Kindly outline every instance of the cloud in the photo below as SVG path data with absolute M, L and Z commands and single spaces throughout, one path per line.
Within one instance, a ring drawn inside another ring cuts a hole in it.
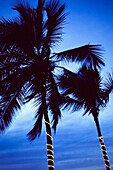
M 55 156 L 55 169 L 58 170 L 76 170 L 74 169 L 81 170 L 104 170 L 104 163 L 102 155 L 100 148 L 96 130 L 92 116 L 81 117 L 81 114 L 73 114 L 69 115 L 68 113 L 64 113 L 62 119 L 59 123 L 56 135 L 53 135 L 53 140 Z M 26 109 L 25 107 L 24 111 L 19 113 L 14 123 L 10 129 L 4 134 L 0 136 L 0 169 L 3 170 L 25 170 L 25 169 L 29 170 L 33 169 L 34 170 L 41 169 L 46 170 L 47 168 L 46 143 L 46 137 L 44 127 L 41 136 L 31 143 L 27 139 L 26 135 L 31 128 L 33 124 L 33 119 L 34 113 L 30 113 L 30 107 Z M 102 126 L 103 134 L 105 141 L 106 146 L 108 150 L 109 157 L 112 167 L 113 165 L 113 156 L 112 151 L 113 143 L 112 145 L 113 138 L 112 125 L 113 123 L 111 119 L 108 124 L 106 121 Z M 106 127 L 107 124 L 107 129 Z

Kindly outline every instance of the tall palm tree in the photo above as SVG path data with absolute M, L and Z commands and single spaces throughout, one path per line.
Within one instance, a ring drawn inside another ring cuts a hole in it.
M 29 140 L 34 140 L 38 136 L 40 136 L 42 127 L 42 123 L 43 117 L 45 123 L 47 139 L 47 145 L 48 167 L 49 170 L 54 170 L 54 159 L 51 130 L 49 116 L 48 111 L 51 111 L 52 115 L 52 127 L 56 132 L 56 127 L 61 114 L 58 101 L 60 96 L 57 85 L 56 81 L 57 75 L 56 68 L 62 69 L 63 68 L 58 66 L 60 61 L 80 62 L 84 65 L 99 69 L 104 63 L 102 57 L 100 53 L 100 47 L 97 45 L 85 45 L 81 47 L 72 49 L 57 53 L 51 53 L 55 45 L 56 45 L 61 41 L 62 37 L 62 29 L 64 25 L 66 16 L 64 4 L 60 4 L 59 0 L 51 0 L 46 2 L 45 0 L 38 0 L 38 4 L 36 8 L 31 8 L 29 3 L 23 3 L 21 2 L 14 6 L 13 10 L 16 10 L 20 15 L 14 19 L 8 19 L 2 18 L 0 21 L 0 130 L 1 132 L 6 130 L 12 122 L 14 116 L 17 110 L 21 109 L 22 105 L 29 102 L 29 101 L 33 101 L 36 109 L 36 113 L 35 117 L 36 121 L 33 128 L 28 134 Z
M 97 130 L 99 140 L 103 156 L 105 163 L 106 169 L 109 170 L 111 169 L 110 164 L 107 153 L 101 130 L 98 117 L 99 116 L 99 112 L 101 107 L 105 107 L 107 103 L 109 100 L 109 95 L 113 89 L 113 79 L 111 75 L 110 74 L 105 82 L 102 82 L 102 79 L 98 70 L 94 70 L 91 68 L 83 67 L 78 71 L 79 72 L 75 74 L 71 72 L 67 71 L 64 72 L 63 76 L 60 76 L 59 82 L 60 88 L 61 86 L 64 91 L 62 94 L 63 100 L 63 104 L 62 102 L 63 109 L 67 108 L 68 106 L 68 109 L 72 109 L 72 111 L 76 111 L 82 108 L 83 107 L 85 111 L 83 115 L 84 115 L 87 113 L 92 114 Z

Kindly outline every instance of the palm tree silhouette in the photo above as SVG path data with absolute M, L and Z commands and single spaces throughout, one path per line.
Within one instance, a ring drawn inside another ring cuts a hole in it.
M 103 138 L 101 131 L 99 122 L 98 118 L 100 109 L 100 107 L 105 107 L 107 103 L 109 100 L 109 95 L 111 92 L 113 88 L 113 79 L 111 75 L 109 74 L 108 73 L 108 77 L 105 82 L 102 82 L 102 79 L 98 70 L 93 70 L 92 68 L 88 68 L 83 66 L 76 74 L 66 70 L 63 74 L 64 75 L 60 76 L 59 81 L 60 88 L 61 88 L 61 86 L 64 91 L 62 94 L 63 99 L 61 104 L 62 104 L 63 109 L 68 108 L 68 109 L 72 109 L 72 111 L 76 111 L 82 108 L 83 107 L 85 111 L 83 115 L 87 114 L 85 113 L 92 114 L 97 130 L 99 140 L 103 156 L 105 163 L 106 169 L 109 170 L 111 169 L 110 164 L 107 153 Z
M 12 19 L 8 19 L 2 18 L 0 21 L 0 79 L 0 130 L 1 132 L 6 130 L 12 122 L 14 116 L 17 110 L 21 109 L 22 105 L 31 101 L 35 103 L 36 113 L 35 117 L 36 121 L 33 128 L 28 134 L 28 136 L 31 141 L 41 134 L 42 124 L 43 117 L 45 123 L 47 139 L 47 145 L 48 167 L 49 170 L 54 170 L 54 158 L 52 140 L 51 130 L 49 116 L 48 111 L 51 111 L 52 115 L 52 127 L 56 132 L 56 127 L 61 114 L 59 106 L 59 102 L 60 94 L 56 83 L 57 75 L 56 68 L 63 69 L 59 65 L 60 61 L 80 62 L 87 66 L 91 66 L 94 68 L 100 68 L 104 63 L 101 56 L 100 51 L 100 46 L 96 45 L 85 45 L 81 47 L 72 49 L 57 53 L 52 53 L 53 48 L 61 41 L 62 37 L 62 29 L 64 25 L 66 16 L 65 9 L 65 5 L 55 0 L 51 0 L 47 2 L 44 0 L 38 0 L 38 4 L 36 8 L 31 8 L 29 3 L 18 3 L 13 9 L 19 13 L 19 17 Z M 66 67 L 64 70 L 66 71 Z

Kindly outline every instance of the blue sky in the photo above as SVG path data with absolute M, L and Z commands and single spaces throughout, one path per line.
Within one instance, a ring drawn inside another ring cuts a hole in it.
M 104 50 L 104 54 L 106 66 L 103 70 L 103 76 L 104 78 L 105 72 L 112 71 L 113 64 L 113 9 L 112 11 L 113 2 L 110 0 L 70 0 L 72 1 L 62 0 L 67 6 L 66 10 L 69 14 L 67 17 L 66 24 L 64 30 L 63 42 L 55 50 L 56 52 L 90 43 L 91 44 L 101 44 Z M 93 120 L 91 116 L 81 116 L 83 112 L 78 112 L 71 114 L 65 111 L 60 122 L 58 126 L 56 135 L 53 135 L 54 140 L 55 162 L 55 169 L 58 170 L 104 170 L 104 163 L 100 149 L 95 126 Z M 33 124 L 33 110 L 30 105 L 23 107 L 22 111 L 18 113 L 13 122 L 12 126 L 7 130 L 5 134 L 0 135 L 0 169 L 3 170 L 36 170 L 38 169 L 47 170 L 46 146 L 46 142 L 45 131 L 44 127 L 40 138 L 31 143 L 27 139 L 26 134 L 31 128 Z M 113 99 L 113 95 L 111 95 L 110 101 L 108 105 L 105 109 L 100 112 L 100 119 L 101 127 L 108 153 L 112 168 L 113 168 L 113 107 L 112 103 Z M 7 1 L 0 0 L 0 16 L 9 17 L 13 17 L 16 13 L 10 9 L 10 8 L 16 0 L 8 0 Z M 36 4 L 37 0 L 31 0 L 31 5 Z

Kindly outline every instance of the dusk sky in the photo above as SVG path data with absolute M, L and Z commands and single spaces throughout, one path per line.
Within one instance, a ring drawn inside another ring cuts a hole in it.
M 106 65 L 102 72 L 103 80 L 105 77 L 107 72 L 113 72 L 113 2 L 110 0 L 60 0 L 66 3 L 66 10 L 68 13 L 66 23 L 64 30 L 64 34 L 62 43 L 58 47 L 53 50 L 57 52 L 68 49 L 81 46 L 87 44 L 102 44 L 103 54 Z M 93 119 L 91 115 L 82 116 L 83 110 L 75 113 L 69 113 L 69 111 L 62 112 L 62 117 L 58 125 L 56 135 L 53 134 L 53 140 L 55 156 L 55 170 L 105 170 L 104 162 L 100 148 L 95 125 Z M 0 170 L 47 170 L 46 143 L 45 126 L 43 126 L 43 130 L 41 136 L 31 143 L 28 140 L 26 135 L 32 127 L 34 123 L 33 119 L 34 117 L 33 109 L 30 104 L 23 107 L 21 111 L 17 113 L 17 115 L 14 119 L 12 124 L 8 130 L 4 134 L 0 134 Z M 99 118 L 102 131 L 112 169 L 113 169 L 113 94 L 111 94 L 110 101 L 105 109 L 102 109 L 100 112 Z M 0 16 L 10 18 L 11 18 L 18 14 L 10 8 L 14 5 L 17 0 L 0 0 Z M 32 6 L 36 6 L 38 0 L 29 0 Z M 77 69 L 71 66 L 72 71 Z

